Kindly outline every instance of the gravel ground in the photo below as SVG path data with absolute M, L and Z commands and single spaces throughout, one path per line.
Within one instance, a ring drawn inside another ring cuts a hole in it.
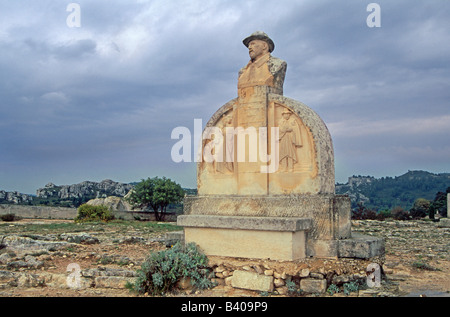
M 87 287 L 83 289 L 73 289 L 67 287 L 65 278 L 68 266 L 75 263 L 81 270 L 97 272 L 96 274 L 105 274 L 109 272 L 118 272 L 123 275 L 136 271 L 150 252 L 165 249 L 164 234 L 170 230 L 180 230 L 172 223 L 140 222 L 119 222 L 106 224 L 98 223 L 77 225 L 70 221 L 24 219 L 16 222 L 0 222 L 0 242 L 4 236 L 3 245 L 8 245 L 0 250 L 0 278 L 0 296 L 5 297 L 129 297 L 137 297 L 126 288 L 104 287 Z M 383 221 L 360 220 L 352 222 L 352 231 L 386 238 L 386 253 L 383 268 L 386 280 L 397 288 L 393 291 L 388 296 L 450 296 L 450 228 L 441 228 L 434 222 L 422 220 L 406 221 L 387 220 Z M 172 296 L 262 296 L 256 292 L 234 289 L 229 286 L 219 286 L 209 291 L 181 293 Z M 21 274 L 26 277 L 50 274 L 63 277 L 59 283 L 54 279 L 54 287 L 45 286 L 24 277 L 17 283 L 12 286 L 8 279 L 9 274 Z M 310 267 L 322 267 L 335 265 L 332 259 L 325 260 L 307 260 Z M 339 265 L 344 266 L 352 261 L 340 261 Z

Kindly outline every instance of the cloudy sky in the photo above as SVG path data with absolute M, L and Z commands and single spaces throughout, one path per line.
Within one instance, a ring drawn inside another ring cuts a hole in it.
M 336 181 L 345 182 L 350 175 L 397 176 L 411 170 L 425 170 L 436 173 L 450 171 L 450 1 L 379 0 L 381 27 L 367 27 L 369 1 L 359 0 L 327 1 L 307 0 L 242 1 L 228 0 L 79 0 L 80 26 L 76 26 L 78 11 L 66 11 L 71 1 L 51 0 L 31 0 L 13 1 L 1 0 L 0 5 L 0 189 L 30 193 L 50 182 L 60 185 L 107 179 L 123 182 L 131 182 L 154 176 L 166 176 L 186 187 L 196 187 L 196 163 L 173 163 L 170 150 L 177 141 L 171 139 L 171 131 L 180 125 L 193 130 L 194 119 L 202 119 L 204 124 L 219 107 L 237 96 L 237 72 L 249 61 L 248 52 L 241 40 L 256 30 L 263 30 L 274 40 L 276 47 L 273 55 L 286 61 L 288 65 L 283 95 L 305 103 L 319 114 L 327 125 L 333 138 L 336 166 Z

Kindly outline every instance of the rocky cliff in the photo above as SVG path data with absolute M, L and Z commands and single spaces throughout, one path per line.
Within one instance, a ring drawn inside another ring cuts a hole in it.
M 78 184 L 58 186 L 52 183 L 48 183 L 44 188 L 37 189 L 36 194 L 38 198 L 48 198 L 67 199 L 88 197 L 99 198 L 110 196 L 115 196 L 124 197 L 133 187 L 133 185 L 124 183 L 115 182 L 111 180 L 104 180 L 100 182 L 85 181 Z
M 12 192 L 8 192 L 1 190 L 0 191 L 0 203 L 5 204 L 27 204 L 32 202 L 34 198 L 30 195 L 25 194 L 17 192 L 17 191 Z

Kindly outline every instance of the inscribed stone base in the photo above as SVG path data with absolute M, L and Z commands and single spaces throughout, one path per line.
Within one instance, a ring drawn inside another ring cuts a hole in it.
M 266 259 L 288 261 L 297 260 L 305 258 L 306 253 L 305 242 L 305 231 L 293 232 L 261 231 L 255 230 L 224 229 L 218 228 L 189 228 L 185 227 L 185 243 L 195 242 L 202 250 L 206 255 L 245 258 Z
M 185 243 L 194 242 L 201 248 L 206 255 L 262 259 L 283 260 L 296 260 L 305 258 L 306 254 L 306 243 L 307 231 L 311 228 L 312 220 L 307 218 L 267 217 L 219 216 L 203 215 L 184 215 L 178 217 L 177 224 L 184 227 L 185 238 Z
M 199 245 L 212 255 L 219 255 L 249 258 L 296 259 L 304 257 L 312 257 L 335 258 L 341 257 L 370 258 L 384 253 L 384 240 L 380 238 L 370 237 L 363 238 L 351 233 L 351 218 L 350 200 L 348 196 L 325 194 L 315 195 L 231 196 L 221 195 L 187 196 L 184 201 L 184 215 L 178 217 L 178 225 L 184 227 L 186 242 L 193 242 L 202 241 L 205 246 Z M 267 244 L 267 249 L 275 250 L 264 254 L 263 249 L 254 249 L 257 244 L 263 245 Z M 226 254 L 216 253 L 223 249 Z M 245 246 L 247 251 L 240 252 Z M 283 221 L 291 225 L 286 227 Z M 297 247 L 301 240 L 301 247 Z M 277 257 L 277 253 L 284 254 Z M 296 233 L 301 231 L 305 233 Z
M 275 217 L 298 218 L 307 218 L 312 220 L 311 227 L 308 232 L 308 239 L 317 240 L 334 240 L 351 238 L 351 204 L 348 196 L 326 194 L 320 195 L 308 195 L 303 195 L 243 196 L 234 195 L 232 196 L 223 195 L 187 196 L 184 200 L 184 215 L 234 216 L 255 217 Z

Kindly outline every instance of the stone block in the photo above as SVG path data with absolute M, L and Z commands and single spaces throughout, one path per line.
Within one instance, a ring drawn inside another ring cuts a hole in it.
M 177 242 L 184 243 L 184 231 L 174 231 L 170 232 L 167 232 L 165 235 L 165 243 L 167 247 L 169 247 L 175 245 Z
M 295 260 L 304 258 L 306 255 L 306 232 L 311 224 L 311 219 L 291 218 L 263 217 L 245 217 L 223 216 L 193 215 L 178 216 L 177 224 L 185 227 L 185 243 L 194 242 L 200 247 L 206 255 L 252 258 L 279 260 Z
M 309 239 L 307 242 L 307 255 L 322 258 L 334 258 L 338 256 L 338 240 L 323 240 Z
M 300 288 L 303 292 L 308 293 L 323 293 L 326 291 L 327 287 L 327 281 L 324 279 L 320 279 L 306 278 L 300 280 Z
M 338 253 L 340 258 L 342 257 L 368 259 L 385 253 L 385 248 L 384 239 L 376 237 L 364 235 L 357 233 L 353 233 L 352 238 L 348 239 L 339 240 Z
M 440 218 L 439 222 L 437 224 L 438 227 L 450 228 L 450 218 Z
M 235 270 L 231 282 L 231 286 L 235 288 L 239 288 L 264 292 L 273 292 L 273 276 L 260 275 L 254 272 L 249 272 L 247 271 Z
M 185 228 L 185 243 L 193 242 L 197 244 L 206 255 L 247 258 L 280 260 L 296 260 L 305 258 L 306 254 L 305 247 L 305 231 L 293 232 L 262 231 L 256 230 L 220 229 L 216 228 Z

